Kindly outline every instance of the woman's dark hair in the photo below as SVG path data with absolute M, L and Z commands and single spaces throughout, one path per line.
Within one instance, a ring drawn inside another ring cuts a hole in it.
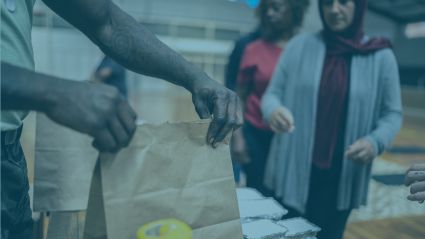
M 291 12 L 293 17 L 292 22 L 292 27 L 294 31 L 300 27 L 301 27 L 303 22 L 305 13 L 310 3 L 310 0 L 285 0 L 290 12 Z M 259 5 L 256 10 L 257 16 L 258 16 L 260 20 L 260 24 L 262 25 L 264 21 L 264 19 L 267 13 L 268 3 L 271 0 L 261 0 Z

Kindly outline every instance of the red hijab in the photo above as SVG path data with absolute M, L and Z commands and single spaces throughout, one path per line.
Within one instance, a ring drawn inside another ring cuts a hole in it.
M 364 17 L 367 7 L 367 0 L 353 0 L 355 4 L 355 15 L 352 23 L 347 29 L 342 32 L 336 32 L 332 31 L 326 23 L 324 19 L 324 15 L 322 9 L 322 5 L 324 0 L 319 0 L 319 10 L 321 18 L 324 28 L 322 32 L 327 48 L 327 53 L 333 55 L 346 54 L 350 55 L 359 54 L 368 54 L 384 48 L 391 48 L 391 43 L 387 39 L 381 38 L 372 38 L 365 42 L 362 42 L 364 35 L 363 27 L 364 23 Z
M 324 0 L 319 0 L 319 4 L 320 14 L 324 27 L 322 35 L 326 45 L 326 57 L 324 62 L 320 85 L 317 109 L 315 143 L 313 157 L 314 164 L 320 168 L 330 168 L 333 163 L 333 159 L 339 160 L 343 157 L 344 151 L 343 144 L 344 146 L 345 125 L 347 110 L 347 104 L 349 96 L 349 88 L 351 60 L 352 56 L 361 54 L 364 55 L 372 53 L 381 49 L 391 47 L 390 42 L 383 38 L 372 38 L 365 42 L 364 41 L 363 23 L 367 5 L 367 0 L 353 0 L 355 4 L 355 14 L 352 24 L 345 30 L 341 32 L 335 32 L 331 30 L 324 20 L 324 15 L 322 11 L 322 4 Z

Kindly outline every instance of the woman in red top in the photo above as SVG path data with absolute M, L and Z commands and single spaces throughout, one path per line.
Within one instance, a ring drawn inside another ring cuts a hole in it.
M 283 49 L 287 41 L 295 35 L 302 23 L 304 14 L 309 2 L 308 0 L 262 0 L 258 9 L 258 13 L 261 19 L 261 38 L 248 45 L 244 52 L 238 77 L 237 90 L 245 105 L 244 119 L 245 121 L 243 128 L 235 133 L 232 142 L 232 157 L 238 161 L 249 161 L 244 167 L 247 177 L 247 186 L 255 188 L 264 194 L 269 194 L 263 186 L 263 182 L 264 168 L 273 134 L 271 130 L 263 121 L 261 110 L 261 99 L 272 77 L 274 68 Z

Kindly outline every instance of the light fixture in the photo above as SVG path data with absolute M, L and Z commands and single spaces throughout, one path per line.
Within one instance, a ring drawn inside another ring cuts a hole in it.
M 411 23 L 406 25 L 405 29 L 405 33 L 406 37 L 410 39 L 415 38 L 425 38 L 425 21 L 423 22 Z

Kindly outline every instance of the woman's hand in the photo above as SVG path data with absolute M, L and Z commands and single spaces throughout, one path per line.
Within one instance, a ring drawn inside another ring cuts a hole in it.
M 359 139 L 361 140 L 358 140 L 354 143 L 346 150 L 345 154 L 347 158 L 356 162 L 364 164 L 371 163 L 376 156 L 373 145 L 367 140 L 363 139 Z
M 423 163 L 421 164 L 414 164 L 406 173 L 405 180 L 405 184 L 406 186 L 410 186 L 410 193 L 411 193 L 407 198 L 408 200 L 413 201 L 417 201 L 421 203 L 425 202 L 425 164 Z
M 292 114 L 287 108 L 280 106 L 272 112 L 269 125 L 273 132 L 278 133 L 284 133 L 291 132 L 295 129 L 293 116 Z

